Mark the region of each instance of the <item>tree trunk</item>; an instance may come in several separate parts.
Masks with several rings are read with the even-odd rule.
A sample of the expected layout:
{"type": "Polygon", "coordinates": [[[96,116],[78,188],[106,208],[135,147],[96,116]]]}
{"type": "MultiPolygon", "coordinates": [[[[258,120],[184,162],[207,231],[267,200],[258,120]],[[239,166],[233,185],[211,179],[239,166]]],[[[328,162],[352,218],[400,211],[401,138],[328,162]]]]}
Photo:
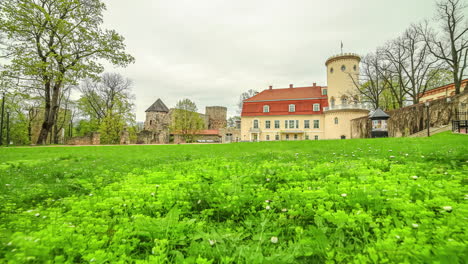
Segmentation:
{"type": "Polygon", "coordinates": [[[57,112],[59,108],[58,103],[59,96],[61,83],[58,83],[54,85],[51,99],[50,94],[50,82],[45,84],[45,91],[46,103],[45,108],[44,119],[39,136],[37,142],[38,145],[42,145],[47,144],[47,140],[48,136],[52,129],[55,123],[55,119],[57,112]]]}

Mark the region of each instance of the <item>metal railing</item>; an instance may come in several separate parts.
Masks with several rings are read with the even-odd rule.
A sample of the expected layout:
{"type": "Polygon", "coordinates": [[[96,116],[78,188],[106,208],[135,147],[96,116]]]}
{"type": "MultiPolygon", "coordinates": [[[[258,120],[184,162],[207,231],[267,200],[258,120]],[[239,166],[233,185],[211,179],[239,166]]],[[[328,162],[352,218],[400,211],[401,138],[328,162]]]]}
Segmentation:
{"type": "Polygon", "coordinates": [[[324,107],[324,111],[336,110],[353,109],[359,109],[368,110],[372,110],[372,105],[367,103],[359,103],[355,104],[343,104],[326,107],[324,107]]]}

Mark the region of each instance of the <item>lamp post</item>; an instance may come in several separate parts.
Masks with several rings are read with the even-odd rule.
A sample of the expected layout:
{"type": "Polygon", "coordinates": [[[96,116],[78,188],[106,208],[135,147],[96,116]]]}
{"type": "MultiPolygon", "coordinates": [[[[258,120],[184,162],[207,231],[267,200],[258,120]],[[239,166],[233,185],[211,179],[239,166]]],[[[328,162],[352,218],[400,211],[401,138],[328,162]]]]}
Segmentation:
{"type": "Polygon", "coordinates": [[[427,111],[427,137],[430,137],[430,113],[429,108],[430,104],[429,101],[426,101],[425,104],[427,111]]]}

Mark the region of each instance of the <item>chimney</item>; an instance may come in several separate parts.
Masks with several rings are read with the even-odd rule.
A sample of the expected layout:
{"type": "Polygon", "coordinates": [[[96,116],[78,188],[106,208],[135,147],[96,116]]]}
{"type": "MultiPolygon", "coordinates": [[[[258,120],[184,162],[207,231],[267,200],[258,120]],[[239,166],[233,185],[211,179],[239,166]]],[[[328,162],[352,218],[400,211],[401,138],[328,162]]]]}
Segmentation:
{"type": "Polygon", "coordinates": [[[313,83],[313,87],[316,87],[316,83],[313,83]]]}
{"type": "Polygon", "coordinates": [[[293,88],[293,84],[290,84],[289,88],[293,88]]]}
{"type": "Polygon", "coordinates": [[[269,88],[269,90],[272,90],[273,88],[274,87],[270,85],[269,88]]]}

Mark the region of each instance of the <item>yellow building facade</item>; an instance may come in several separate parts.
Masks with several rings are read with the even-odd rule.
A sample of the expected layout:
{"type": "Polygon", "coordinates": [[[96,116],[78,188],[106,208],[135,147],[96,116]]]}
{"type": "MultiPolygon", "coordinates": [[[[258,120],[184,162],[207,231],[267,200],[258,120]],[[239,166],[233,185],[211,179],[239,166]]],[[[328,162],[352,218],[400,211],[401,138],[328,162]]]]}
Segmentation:
{"type": "Polygon", "coordinates": [[[365,116],[369,114],[369,106],[361,103],[359,97],[356,92],[359,73],[360,56],[346,53],[331,57],[325,63],[327,71],[327,86],[317,86],[314,82],[313,86],[293,88],[293,84],[288,88],[273,89],[272,87],[244,101],[241,119],[241,136],[243,141],[303,140],[338,139],[351,138],[351,120],[365,116]]]}

